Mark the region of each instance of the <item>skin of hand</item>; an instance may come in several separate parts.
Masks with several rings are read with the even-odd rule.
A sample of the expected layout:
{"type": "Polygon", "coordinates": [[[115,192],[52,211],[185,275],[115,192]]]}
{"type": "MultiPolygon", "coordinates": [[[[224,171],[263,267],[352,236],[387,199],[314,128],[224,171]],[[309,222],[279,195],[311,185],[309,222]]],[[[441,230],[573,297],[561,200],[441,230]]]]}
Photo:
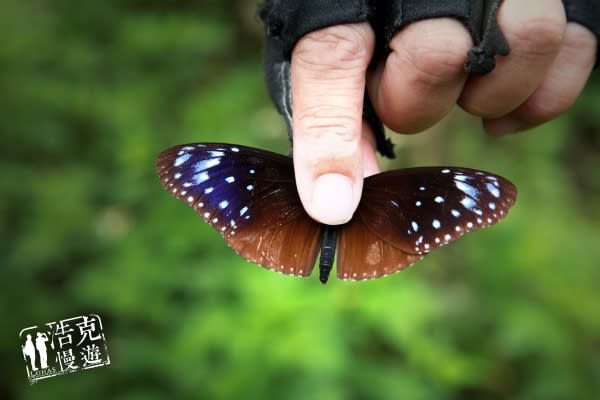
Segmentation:
{"type": "Polygon", "coordinates": [[[463,69],[467,51],[473,46],[468,30],[457,20],[450,18],[427,19],[407,25],[395,34],[389,44],[391,52],[386,60],[373,70],[366,71],[374,52],[375,36],[369,24],[365,23],[333,26],[312,32],[300,39],[293,50],[291,71],[294,139],[293,156],[298,190],[305,209],[315,220],[332,225],[345,223],[351,218],[360,200],[364,177],[379,172],[371,128],[361,119],[365,85],[378,116],[388,128],[401,133],[417,133],[435,124],[457,103],[468,112],[482,119],[485,130],[493,136],[524,130],[551,120],[568,109],[583,89],[596,61],[596,39],[592,32],[577,23],[567,23],[561,0],[505,0],[498,12],[498,22],[512,50],[508,57],[497,57],[496,69],[484,76],[469,76],[463,69]]]}

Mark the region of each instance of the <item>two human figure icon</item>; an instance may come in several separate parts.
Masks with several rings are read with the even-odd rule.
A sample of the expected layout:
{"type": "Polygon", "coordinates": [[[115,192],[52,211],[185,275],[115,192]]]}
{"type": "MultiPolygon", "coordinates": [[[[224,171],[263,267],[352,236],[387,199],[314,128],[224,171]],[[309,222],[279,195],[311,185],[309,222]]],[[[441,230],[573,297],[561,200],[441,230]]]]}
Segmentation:
{"type": "Polygon", "coordinates": [[[37,371],[38,369],[35,364],[36,360],[36,348],[39,353],[40,357],[40,368],[43,369],[48,367],[47,362],[47,351],[46,342],[49,340],[45,332],[38,332],[35,341],[35,348],[33,343],[31,334],[27,334],[25,344],[22,348],[25,356],[28,357],[30,362],[32,371],[37,371]]]}

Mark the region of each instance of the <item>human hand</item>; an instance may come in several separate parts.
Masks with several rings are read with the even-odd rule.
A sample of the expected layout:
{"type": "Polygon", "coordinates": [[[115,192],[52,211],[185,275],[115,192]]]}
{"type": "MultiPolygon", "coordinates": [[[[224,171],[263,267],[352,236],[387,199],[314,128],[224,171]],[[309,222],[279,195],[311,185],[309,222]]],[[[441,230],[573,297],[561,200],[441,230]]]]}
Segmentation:
{"type": "Polygon", "coordinates": [[[361,119],[365,85],[378,115],[386,126],[400,133],[417,133],[435,124],[457,103],[469,113],[482,118],[485,129],[494,135],[524,130],[552,119],[569,108],[583,89],[596,60],[596,38],[590,30],[576,23],[566,23],[564,9],[561,0],[528,1],[506,0],[498,10],[498,22],[511,48],[510,56],[497,58],[497,67],[485,76],[469,76],[464,70],[465,55],[472,45],[472,40],[464,25],[454,18],[427,19],[409,24],[395,34],[388,45],[392,53],[373,71],[367,71],[375,46],[375,35],[368,23],[338,25],[314,31],[301,38],[293,49],[291,70],[294,144],[293,153],[298,191],[306,211],[315,219],[325,224],[341,224],[351,219],[360,199],[364,177],[378,172],[373,136],[369,125],[361,119]]]}

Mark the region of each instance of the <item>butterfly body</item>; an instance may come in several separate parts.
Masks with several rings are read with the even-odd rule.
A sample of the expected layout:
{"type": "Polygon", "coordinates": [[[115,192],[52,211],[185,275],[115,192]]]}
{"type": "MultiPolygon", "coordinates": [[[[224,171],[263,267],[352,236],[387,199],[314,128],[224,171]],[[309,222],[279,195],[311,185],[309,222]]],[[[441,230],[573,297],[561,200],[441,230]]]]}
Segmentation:
{"type": "Polygon", "coordinates": [[[384,276],[408,267],[434,249],[457,239],[467,232],[494,224],[505,216],[516,199],[516,188],[506,179],[483,171],[454,167],[427,167],[400,169],[377,174],[365,179],[361,201],[352,219],[344,225],[326,226],[312,220],[304,210],[297,192],[291,158],[267,151],[238,145],[214,143],[197,143],[172,147],[159,154],[156,169],[164,187],[173,195],[194,208],[199,215],[222,235],[230,247],[246,259],[267,268],[290,275],[309,276],[319,253],[319,279],[325,284],[337,258],[337,276],[342,279],[361,280],[384,276]]]}
{"type": "Polygon", "coordinates": [[[338,228],[336,226],[324,225],[322,239],[320,243],[319,272],[319,279],[324,285],[328,280],[328,278],[333,266],[337,249],[338,228]]]}

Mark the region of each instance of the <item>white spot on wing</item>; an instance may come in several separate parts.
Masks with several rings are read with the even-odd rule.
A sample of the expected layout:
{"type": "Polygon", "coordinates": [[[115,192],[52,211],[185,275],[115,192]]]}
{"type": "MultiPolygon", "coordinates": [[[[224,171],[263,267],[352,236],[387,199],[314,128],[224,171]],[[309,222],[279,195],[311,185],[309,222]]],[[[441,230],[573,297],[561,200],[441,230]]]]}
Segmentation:
{"type": "Polygon", "coordinates": [[[466,183],[459,181],[455,183],[456,187],[464,193],[471,197],[476,198],[478,197],[479,193],[479,191],[474,187],[466,183]]]}
{"type": "Polygon", "coordinates": [[[476,203],[472,198],[468,197],[464,197],[460,202],[466,208],[470,210],[471,209],[476,205],[476,203]]]}
{"type": "Polygon", "coordinates": [[[186,153],[176,158],[173,165],[176,167],[180,166],[191,158],[191,155],[186,153]]]}
{"type": "Polygon", "coordinates": [[[441,226],[441,224],[439,220],[435,219],[434,219],[432,223],[432,225],[435,229],[439,229],[441,226]]]}
{"type": "Polygon", "coordinates": [[[208,180],[209,178],[208,172],[204,171],[193,176],[194,181],[193,183],[197,185],[202,183],[208,180]]]}
{"type": "Polygon", "coordinates": [[[444,198],[441,196],[436,196],[434,200],[437,203],[442,203],[444,202],[444,198]]]}
{"type": "Polygon", "coordinates": [[[219,208],[221,209],[225,209],[229,204],[230,203],[226,200],[224,200],[219,203],[219,208]]]}
{"type": "Polygon", "coordinates": [[[493,184],[489,183],[487,183],[486,186],[487,189],[494,197],[499,198],[500,196],[500,192],[498,188],[493,184]]]}
{"type": "Polygon", "coordinates": [[[211,159],[202,160],[194,164],[194,168],[196,172],[197,172],[209,169],[220,164],[220,158],[209,158],[211,159]]]}
{"type": "Polygon", "coordinates": [[[414,221],[412,221],[411,224],[412,227],[415,232],[417,232],[419,228],[418,224],[414,221]]]}
{"type": "Polygon", "coordinates": [[[248,208],[249,207],[244,206],[246,207],[243,207],[240,211],[240,216],[242,216],[247,212],[248,208]]]}
{"type": "Polygon", "coordinates": [[[232,176],[228,176],[230,177],[225,178],[225,181],[228,183],[233,183],[235,180],[236,179],[232,176]]]}

